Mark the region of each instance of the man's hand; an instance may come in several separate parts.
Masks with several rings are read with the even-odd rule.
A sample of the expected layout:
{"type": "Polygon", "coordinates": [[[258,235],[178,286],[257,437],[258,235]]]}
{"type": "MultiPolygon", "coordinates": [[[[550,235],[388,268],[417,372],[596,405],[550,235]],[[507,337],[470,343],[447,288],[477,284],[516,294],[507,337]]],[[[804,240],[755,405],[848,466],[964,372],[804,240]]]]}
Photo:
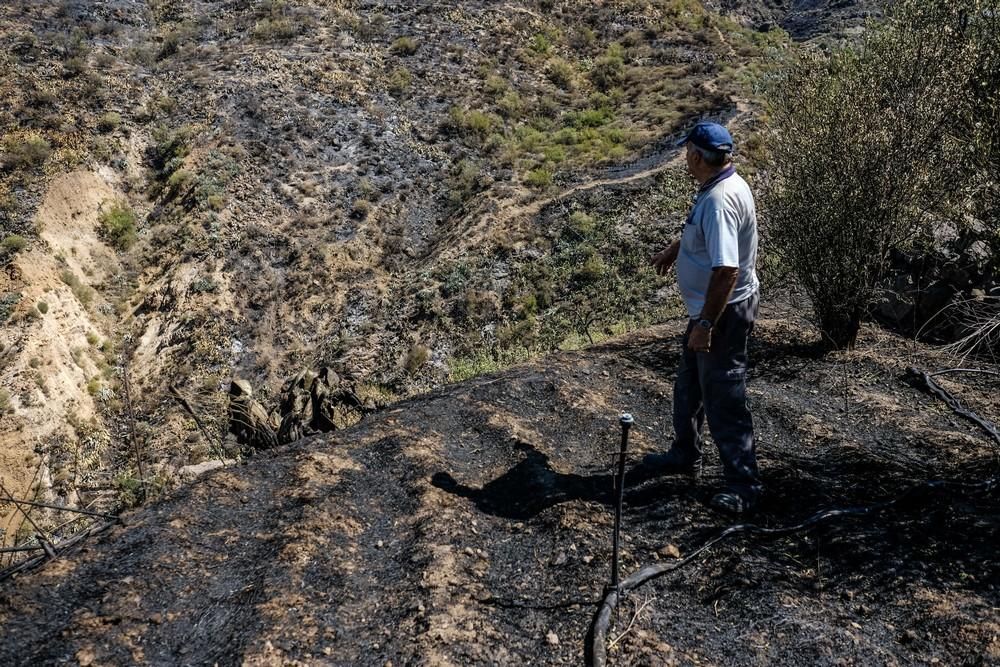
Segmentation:
{"type": "Polygon", "coordinates": [[[662,276],[666,274],[675,262],[679,253],[680,243],[679,239],[675,241],[658,253],[651,256],[651,263],[658,275],[662,276]]]}
{"type": "Polygon", "coordinates": [[[711,330],[705,328],[697,324],[691,329],[688,335],[688,348],[695,352],[709,352],[711,344],[711,330]]]}

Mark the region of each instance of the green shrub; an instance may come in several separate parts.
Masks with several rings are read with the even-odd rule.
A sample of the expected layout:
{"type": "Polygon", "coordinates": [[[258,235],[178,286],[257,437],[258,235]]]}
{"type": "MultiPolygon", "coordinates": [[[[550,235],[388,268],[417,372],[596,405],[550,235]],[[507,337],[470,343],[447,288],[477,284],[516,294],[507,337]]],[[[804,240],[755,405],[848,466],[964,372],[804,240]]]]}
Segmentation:
{"type": "Polygon", "coordinates": [[[1000,0],[900,0],[886,24],[866,32],[863,44],[827,59],[809,54],[802,56],[771,94],[772,187],[764,197],[770,244],[810,294],[816,320],[829,347],[851,347],[895,252],[909,250],[917,239],[930,237],[935,216],[961,220],[969,202],[978,201],[995,186],[982,176],[990,161],[996,166],[998,138],[996,123],[980,120],[990,115],[996,120],[1000,89],[1000,49],[995,38],[1000,27],[1000,0]]]}
{"type": "Polygon", "coordinates": [[[543,167],[539,167],[528,172],[525,178],[525,182],[530,186],[539,188],[543,188],[552,184],[552,175],[550,171],[543,167]]]}
{"type": "Polygon", "coordinates": [[[0,388],[0,414],[14,411],[13,410],[10,400],[11,396],[8,390],[0,388]]]}
{"type": "Polygon", "coordinates": [[[68,269],[63,269],[60,274],[61,280],[70,287],[72,292],[79,302],[85,307],[89,307],[93,300],[95,293],[93,289],[82,283],[76,275],[68,269]]]}
{"type": "Polygon", "coordinates": [[[503,94],[509,90],[509,84],[506,79],[495,74],[489,74],[484,81],[484,87],[486,92],[493,97],[503,94]]]}
{"type": "Polygon", "coordinates": [[[121,122],[121,116],[118,112],[110,111],[103,114],[98,121],[97,126],[98,130],[105,133],[111,132],[117,129],[121,122]]]}
{"type": "Polygon", "coordinates": [[[123,472],[115,477],[114,481],[114,485],[118,495],[119,502],[126,508],[130,508],[135,507],[142,503],[144,498],[144,490],[142,480],[128,473],[123,472]]]}
{"type": "Polygon", "coordinates": [[[184,169],[179,169],[171,174],[167,180],[167,186],[171,194],[175,196],[192,184],[195,179],[195,175],[192,171],[184,169]]]}
{"type": "Polygon", "coordinates": [[[489,134],[492,130],[494,126],[494,119],[489,115],[479,111],[471,110],[464,115],[463,120],[463,128],[470,133],[481,136],[489,134]]]}
{"type": "Polygon", "coordinates": [[[609,122],[611,118],[611,112],[602,108],[595,109],[589,108],[580,111],[567,113],[565,117],[565,121],[577,129],[599,127],[609,122]]]}
{"type": "Polygon", "coordinates": [[[367,218],[370,213],[372,206],[370,202],[365,199],[359,198],[354,201],[351,210],[351,216],[356,219],[363,220],[367,218]]]}
{"type": "Polygon", "coordinates": [[[624,83],[624,50],[619,44],[611,44],[603,56],[596,61],[589,75],[592,82],[600,91],[607,91],[624,83]]]}
{"type": "Polygon", "coordinates": [[[534,53],[545,54],[549,52],[552,45],[551,41],[547,35],[540,33],[534,36],[531,41],[529,46],[534,53]]]}
{"type": "Polygon", "coordinates": [[[450,188],[449,199],[455,204],[461,204],[474,194],[478,188],[481,174],[481,169],[473,162],[467,159],[463,159],[453,166],[449,186],[450,188]]]}
{"type": "Polygon", "coordinates": [[[278,17],[274,18],[264,18],[258,21],[254,26],[252,33],[253,37],[261,41],[285,41],[293,38],[299,33],[299,29],[288,17],[278,17]]]}
{"type": "MultiPolygon", "coordinates": [[[[174,130],[170,130],[162,126],[154,129],[152,133],[153,145],[149,151],[149,158],[158,180],[165,181],[183,165],[184,158],[190,153],[190,146],[195,134],[194,128],[189,125],[184,125],[174,130]]],[[[164,96],[160,100],[168,100],[172,102],[171,98],[164,96]]]]}
{"type": "Polygon", "coordinates": [[[552,59],[547,67],[546,74],[549,80],[557,86],[565,90],[572,90],[574,83],[575,72],[571,64],[564,60],[559,58],[552,59]]]}
{"type": "Polygon", "coordinates": [[[0,244],[0,261],[4,261],[11,258],[27,246],[27,239],[19,235],[12,234],[5,237],[0,244]]]}
{"type": "Polygon", "coordinates": [[[137,222],[135,214],[131,208],[124,201],[117,201],[99,215],[99,231],[102,237],[108,241],[111,245],[120,251],[126,250],[137,240],[137,222]]]}
{"type": "Polygon", "coordinates": [[[36,305],[36,308],[40,314],[47,314],[49,307],[46,301],[38,301],[36,305]]]}
{"type": "Polygon", "coordinates": [[[595,221],[592,216],[583,211],[575,211],[570,215],[568,228],[574,233],[580,237],[585,237],[591,234],[595,228],[595,221]]]}
{"type": "Polygon", "coordinates": [[[406,36],[402,36],[395,40],[390,47],[390,50],[393,54],[403,56],[409,56],[414,54],[418,49],[418,43],[412,37],[406,36]]]}
{"type": "Polygon", "coordinates": [[[87,67],[87,62],[85,57],[70,57],[63,64],[63,75],[67,78],[73,78],[77,77],[86,71],[87,67]]]}
{"type": "Polygon", "coordinates": [[[417,373],[422,366],[430,359],[430,349],[424,345],[417,343],[410,348],[405,361],[405,367],[408,373],[412,375],[417,373]]]}
{"type": "Polygon", "coordinates": [[[40,136],[35,135],[20,139],[11,138],[4,141],[0,158],[0,163],[4,169],[12,170],[23,169],[33,169],[42,165],[51,154],[52,150],[50,143],[40,136]]]}
{"type": "Polygon", "coordinates": [[[412,73],[405,67],[401,66],[395,68],[389,76],[388,85],[388,89],[391,94],[397,97],[402,96],[409,88],[412,82],[412,73]]]}
{"type": "Polygon", "coordinates": [[[503,94],[497,103],[497,107],[503,117],[510,118],[515,118],[521,115],[524,106],[520,96],[516,91],[510,90],[503,94]]]}

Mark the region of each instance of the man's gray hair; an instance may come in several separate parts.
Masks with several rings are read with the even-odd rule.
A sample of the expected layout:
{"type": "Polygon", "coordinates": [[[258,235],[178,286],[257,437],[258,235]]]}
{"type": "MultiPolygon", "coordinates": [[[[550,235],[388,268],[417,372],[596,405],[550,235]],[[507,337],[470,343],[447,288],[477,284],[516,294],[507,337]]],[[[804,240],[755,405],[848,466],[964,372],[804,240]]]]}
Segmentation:
{"type": "Polygon", "coordinates": [[[699,152],[705,161],[709,166],[717,168],[725,165],[731,161],[731,155],[726,152],[707,149],[703,148],[692,143],[692,147],[699,152]]]}

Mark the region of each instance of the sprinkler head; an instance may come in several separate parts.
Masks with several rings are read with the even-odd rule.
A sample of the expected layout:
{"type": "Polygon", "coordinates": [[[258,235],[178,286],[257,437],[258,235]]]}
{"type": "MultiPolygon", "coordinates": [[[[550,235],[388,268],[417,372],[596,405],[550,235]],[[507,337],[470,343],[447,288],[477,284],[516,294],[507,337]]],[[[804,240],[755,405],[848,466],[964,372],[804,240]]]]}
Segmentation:
{"type": "Polygon", "coordinates": [[[622,413],[620,417],[620,421],[623,425],[627,424],[630,425],[634,423],[634,417],[629,413],[622,413]]]}

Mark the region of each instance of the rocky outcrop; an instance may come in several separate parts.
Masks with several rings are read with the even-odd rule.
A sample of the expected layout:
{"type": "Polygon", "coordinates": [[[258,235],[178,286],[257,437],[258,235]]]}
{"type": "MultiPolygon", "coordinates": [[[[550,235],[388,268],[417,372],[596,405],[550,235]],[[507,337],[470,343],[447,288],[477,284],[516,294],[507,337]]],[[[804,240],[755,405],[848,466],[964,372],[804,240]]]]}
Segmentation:
{"type": "Polygon", "coordinates": [[[932,252],[907,254],[899,253],[892,258],[892,272],[886,283],[882,298],[874,310],[874,316],[882,324],[910,335],[918,334],[942,342],[953,341],[968,334],[970,323],[996,310],[1000,297],[1000,275],[997,271],[997,260],[991,247],[989,231],[983,224],[972,223],[962,229],[943,224],[937,227],[932,252]]]}

